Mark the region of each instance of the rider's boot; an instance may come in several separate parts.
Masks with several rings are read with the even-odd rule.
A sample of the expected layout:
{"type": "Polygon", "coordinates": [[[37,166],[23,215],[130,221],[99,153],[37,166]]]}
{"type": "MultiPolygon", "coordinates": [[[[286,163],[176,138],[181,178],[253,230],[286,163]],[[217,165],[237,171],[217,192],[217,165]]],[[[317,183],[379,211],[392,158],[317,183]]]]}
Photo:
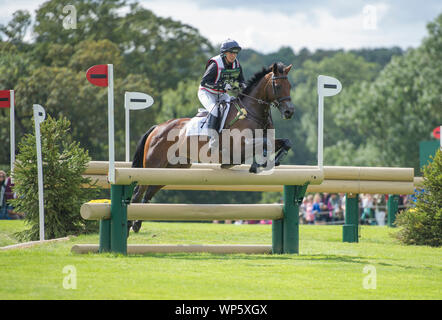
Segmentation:
{"type": "Polygon", "coordinates": [[[216,117],[211,112],[208,117],[208,126],[209,132],[210,137],[209,144],[209,149],[212,151],[216,150],[217,147],[218,149],[218,137],[214,135],[216,131],[216,135],[218,134],[220,121],[220,117],[216,117]]]}

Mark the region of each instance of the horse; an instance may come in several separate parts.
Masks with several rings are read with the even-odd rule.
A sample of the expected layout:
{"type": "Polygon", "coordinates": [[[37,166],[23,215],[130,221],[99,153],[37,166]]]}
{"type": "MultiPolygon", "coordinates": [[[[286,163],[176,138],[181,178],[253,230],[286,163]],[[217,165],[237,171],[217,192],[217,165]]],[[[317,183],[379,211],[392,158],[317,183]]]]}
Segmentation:
{"type": "MultiPolygon", "coordinates": [[[[277,107],[283,119],[291,119],[294,113],[294,106],[291,101],[290,93],[291,87],[287,77],[292,65],[287,66],[277,62],[257,73],[248,81],[244,90],[238,93],[238,97],[230,102],[231,106],[226,117],[224,129],[238,130],[251,129],[253,133],[257,129],[267,130],[274,129],[271,114],[271,106],[277,107]]],[[[191,159],[190,150],[183,155],[188,161],[182,161],[171,163],[166,155],[170,153],[170,149],[190,142],[190,137],[186,136],[186,125],[192,118],[170,119],[162,124],[154,125],[138,141],[132,164],[132,168],[189,168],[191,163],[200,159],[191,159]],[[171,142],[170,133],[174,130],[176,137],[171,142]]],[[[131,203],[148,203],[163,186],[152,186],[137,185],[134,190],[131,203]]],[[[276,167],[291,148],[291,142],[287,139],[274,139],[274,163],[276,167]]],[[[140,230],[142,221],[128,221],[128,232],[132,226],[134,233],[140,230]]],[[[226,164],[223,158],[221,168],[226,169],[239,163],[233,163],[232,154],[226,164]]],[[[202,140],[198,137],[197,147],[199,151],[208,145],[207,140],[202,140]]],[[[249,171],[253,173],[257,172],[258,165],[254,159],[249,171]]],[[[244,151],[241,155],[241,164],[246,160],[244,151]]],[[[241,146],[245,145],[245,139],[241,139],[241,146]]],[[[219,144],[222,144],[222,137],[219,137],[219,144]]],[[[232,147],[232,139],[229,146],[232,147]]],[[[212,151],[207,152],[212,155],[212,151]]]]}

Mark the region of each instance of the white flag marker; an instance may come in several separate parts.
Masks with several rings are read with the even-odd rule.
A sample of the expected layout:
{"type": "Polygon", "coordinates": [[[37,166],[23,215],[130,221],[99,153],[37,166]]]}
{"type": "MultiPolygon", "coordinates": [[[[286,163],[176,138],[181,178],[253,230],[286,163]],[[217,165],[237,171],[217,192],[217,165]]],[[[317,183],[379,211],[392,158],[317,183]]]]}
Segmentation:
{"type": "Polygon", "coordinates": [[[337,94],[341,91],[342,87],[340,81],[332,77],[320,75],[318,77],[318,164],[319,168],[323,169],[323,128],[324,106],[324,96],[333,96],[337,94]]]}
{"type": "Polygon", "coordinates": [[[151,106],[154,102],[153,98],[145,93],[135,92],[125,92],[125,122],[126,120],[125,128],[126,152],[125,161],[128,162],[130,161],[130,114],[129,116],[130,110],[139,110],[147,108],[151,106]]]}
{"type": "Polygon", "coordinates": [[[39,208],[39,217],[40,237],[40,241],[45,240],[44,219],[44,208],[43,185],[43,179],[42,158],[41,145],[40,124],[45,120],[46,114],[44,108],[40,105],[34,103],[33,108],[35,128],[36,145],[37,157],[38,183],[39,208]]]}

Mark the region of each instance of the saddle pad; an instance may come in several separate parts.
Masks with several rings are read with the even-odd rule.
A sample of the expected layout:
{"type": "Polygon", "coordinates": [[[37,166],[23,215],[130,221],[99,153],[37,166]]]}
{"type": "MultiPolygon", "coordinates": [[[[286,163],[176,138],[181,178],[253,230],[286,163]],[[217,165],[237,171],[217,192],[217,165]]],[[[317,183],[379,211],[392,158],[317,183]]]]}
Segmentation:
{"type": "MultiPolygon", "coordinates": [[[[186,132],[186,136],[191,136],[208,135],[208,124],[207,117],[193,117],[188,122],[185,127],[186,132]]],[[[230,104],[228,104],[223,114],[223,117],[221,123],[219,132],[222,132],[221,131],[224,126],[230,108],[230,104]]]]}

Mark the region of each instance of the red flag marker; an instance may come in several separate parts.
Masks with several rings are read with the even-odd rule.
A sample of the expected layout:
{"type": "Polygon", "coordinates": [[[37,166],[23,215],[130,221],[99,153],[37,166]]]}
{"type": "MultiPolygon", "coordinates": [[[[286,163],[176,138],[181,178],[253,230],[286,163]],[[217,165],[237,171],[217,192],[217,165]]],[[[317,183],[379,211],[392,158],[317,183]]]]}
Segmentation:
{"type": "Polygon", "coordinates": [[[433,131],[433,135],[436,139],[440,139],[440,132],[441,126],[436,127],[433,131]]]}
{"type": "Polygon", "coordinates": [[[10,108],[11,106],[11,91],[9,90],[0,90],[0,108],[10,108]]]}
{"type": "Polygon", "coordinates": [[[103,87],[107,87],[108,85],[108,67],[107,63],[102,65],[97,65],[90,67],[87,71],[86,76],[88,81],[93,84],[97,86],[103,87]]]}

